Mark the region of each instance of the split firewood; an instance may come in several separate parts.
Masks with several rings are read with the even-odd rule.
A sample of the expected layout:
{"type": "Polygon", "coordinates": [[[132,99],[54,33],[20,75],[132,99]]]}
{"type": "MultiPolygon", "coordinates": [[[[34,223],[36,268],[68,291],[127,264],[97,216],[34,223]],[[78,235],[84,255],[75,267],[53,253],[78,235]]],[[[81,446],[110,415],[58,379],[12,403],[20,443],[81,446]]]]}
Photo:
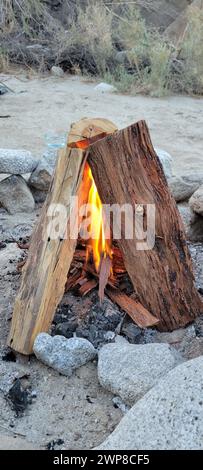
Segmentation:
{"type": "Polygon", "coordinates": [[[112,289],[108,287],[105,290],[107,296],[123,310],[127,313],[138,326],[142,328],[151,327],[156,325],[159,323],[159,319],[154,316],[139,302],[133,299],[122,292],[118,289],[112,289]]]}
{"type": "Polygon", "coordinates": [[[98,286],[98,281],[94,279],[90,279],[92,280],[86,280],[86,282],[78,289],[77,293],[83,297],[89,293],[98,286]]]}
{"type": "MultiPolygon", "coordinates": [[[[48,195],[42,210],[39,220],[32,237],[27,262],[23,274],[20,289],[15,303],[11,327],[7,344],[15,350],[24,354],[32,353],[34,340],[39,333],[48,331],[52,322],[56,309],[63,296],[68,274],[77,243],[77,233],[74,239],[70,234],[70,217],[71,213],[70,198],[78,195],[78,209],[87,202],[88,190],[84,177],[84,169],[87,153],[80,149],[66,147],[59,151],[58,158],[53,178],[48,195]],[[48,228],[50,224],[50,218],[46,215],[51,204],[61,204],[67,208],[67,224],[64,228],[65,238],[50,239],[48,235],[48,228]]],[[[84,119],[72,125],[68,140],[69,144],[85,138],[91,138],[104,132],[111,135],[116,130],[116,126],[108,120],[102,119],[84,119]]],[[[78,229],[83,218],[78,217],[78,229]]]]}

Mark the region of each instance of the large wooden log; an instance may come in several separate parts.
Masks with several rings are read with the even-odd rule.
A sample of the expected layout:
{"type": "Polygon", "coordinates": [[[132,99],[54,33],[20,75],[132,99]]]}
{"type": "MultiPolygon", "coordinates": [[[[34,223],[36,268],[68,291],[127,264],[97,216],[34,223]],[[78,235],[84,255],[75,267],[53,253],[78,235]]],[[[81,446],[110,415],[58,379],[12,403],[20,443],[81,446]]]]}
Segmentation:
{"type": "MultiPolygon", "coordinates": [[[[100,197],[103,204],[154,204],[156,217],[155,238],[155,244],[152,249],[140,251],[138,240],[134,232],[131,239],[125,239],[124,225],[122,221],[121,239],[117,242],[123,255],[125,266],[132,281],[138,301],[154,315],[160,319],[159,328],[164,331],[171,330],[184,326],[192,320],[203,311],[203,305],[199,295],[195,288],[192,264],[186,241],[182,222],[175,201],[170,193],[162,167],[152,145],[148,129],[144,120],[103,139],[90,147],[88,153],[88,162],[91,168],[100,197]]],[[[146,224],[146,213],[144,218],[146,224]]]]}
{"type": "MultiPolygon", "coordinates": [[[[78,208],[87,201],[87,187],[84,192],[84,184],[83,173],[85,161],[85,154],[83,150],[67,147],[60,151],[52,183],[38,223],[32,237],[27,261],[23,271],[21,286],[14,307],[11,329],[9,334],[8,343],[13,349],[24,354],[28,354],[32,352],[34,340],[38,333],[48,330],[52,322],[55,311],[63,295],[69,269],[77,242],[77,234],[74,240],[70,234],[70,215],[71,211],[70,202],[71,196],[78,196],[78,208]],[[66,238],[61,237],[54,240],[50,239],[47,230],[51,218],[47,216],[50,204],[61,204],[67,209],[67,224],[63,231],[67,230],[66,238]]],[[[102,132],[111,133],[117,129],[110,121],[103,119],[84,119],[71,127],[68,143],[76,142],[81,138],[99,136],[102,132]]]]}

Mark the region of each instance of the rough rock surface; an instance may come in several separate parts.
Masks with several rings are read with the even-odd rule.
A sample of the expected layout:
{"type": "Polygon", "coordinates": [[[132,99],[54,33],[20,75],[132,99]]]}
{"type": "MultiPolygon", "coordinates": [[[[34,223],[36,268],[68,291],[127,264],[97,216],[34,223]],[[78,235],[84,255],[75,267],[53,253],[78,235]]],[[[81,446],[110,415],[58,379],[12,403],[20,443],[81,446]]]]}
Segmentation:
{"type": "Polygon", "coordinates": [[[169,153],[159,148],[155,148],[155,150],[163,167],[164,172],[167,179],[171,177],[172,177],[172,165],[173,159],[169,153]]]}
{"type": "Polygon", "coordinates": [[[64,77],[64,72],[62,68],[58,66],[52,66],[51,70],[51,74],[56,77],[64,77]]]}
{"type": "Polygon", "coordinates": [[[118,90],[112,85],[108,84],[104,82],[102,82],[97,85],[96,85],[94,89],[99,92],[104,93],[110,93],[115,92],[118,90]]]}
{"type": "Polygon", "coordinates": [[[170,370],[176,366],[181,359],[175,350],[169,347],[168,344],[159,344],[151,343],[143,345],[134,345],[126,342],[121,344],[112,343],[104,346],[99,352],[98,373],[99,380],[102,386],[113,393],[120,396],[125,403],[132,405],[138,400],[151,388],[170,370]]]}
{"type": "Polygon", "coordinates": [[[35,205],[34,199],[30,190],[22,176],[17,176],[13,175],[0,182],[0,203],[10,214],[14,214],[20,212],[33,212],[35,205]]]}
{"type": "Polygon", "coordinates": [[[172,176],[168,181],[169,186],[172,194],[177,203],[178,202],[183,201],[189,199],[198,188],[199,184],[195,182],[188,183],[182,178],[178,176],[172,176]]]}
{"type": "Polygon", "coordinates": [[[185,182],[189,184],[194,183],[198,184],[198,187],[202,185],[203,183],[203,172],[199,171],[200,172],[190,172],[190,174],[183,175],[182,177],[185,182]]]}
{"type": "Polygon", "coordinates": [[[193,211],[198,214],[202,216],[203,216],[203,185],[201,185],[197,191],[195,191],[191,198],[190,197],[189,204],[190,206],[193,211]]]}
{"type": "Polygon", "coordinates": [[[74,370],[90,361],[94,359],[97,353],[93,346],[90,342],[83,338],[73,338],[67,339],[62,336],[56,336],[52,337],[46,333],[40,333],[35,340],[33,349],[36,357],[48,366],[52,367],[60,373],[64,375],[71,376],[74,370]]]}
{"type": "Polygon", "coordinates": [[[23,150],[11,149],[0,149],[0,173],[7,174],[11,174],[20,175],[32,172],[36,167],[38,163],[38,160],[32,156],[31,152],[23,150]]]}
{"type": "Polygon", "coordinates": [[[34,188],[41,191],[48,191],[52,178],[53,172],[55,167],[56,159],[56,153],[52,155],[50,154],[44,155],[38,164],[36,168],[29,178],[29,185],[34,188]]]}
{"type": "Polygon", "coordinates": [[[189,240],[193,242],[203,242],[203,217],[197,214],[194,214],[194,216],[191,221],[187,234],[189,240]]]}
{"type": "Polygon", "coordinates": [[[202,398],[203,382],[203,356],[197,358],[179,365],[171,371],[153,388],[140,400],[136,403],[133,407],[123,418],[115,430],[99,447],[100,450],[108,450],[112,449],[117,450],[158,450],[162,449],[167,450],[182,450],[203,449],[203,402],[202,398]]]}

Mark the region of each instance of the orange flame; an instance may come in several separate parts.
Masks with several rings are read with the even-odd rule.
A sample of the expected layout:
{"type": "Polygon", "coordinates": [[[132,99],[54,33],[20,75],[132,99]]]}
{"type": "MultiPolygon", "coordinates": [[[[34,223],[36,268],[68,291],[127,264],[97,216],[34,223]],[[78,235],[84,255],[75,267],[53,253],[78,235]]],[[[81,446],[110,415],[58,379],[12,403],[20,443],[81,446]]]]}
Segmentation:
{"type": "Polygon", "coordinates": [[[87,248],[87,259],[89,259],[90,254],[91,250],[93,254],[93,258],[96,270],[99,271],[102,258],[107,256],[112,257],[111,240],[105,238],[105,234],[104,223],[105,223],[104,216],[102,208],[102,203],[98,193],[96,185],[90,168],[88,164],[86,164],[88,168],[87,177],[91,185],[88,196],[88,204],[92,204],[91,205],[89,233],[93,235],[87,248]]]}

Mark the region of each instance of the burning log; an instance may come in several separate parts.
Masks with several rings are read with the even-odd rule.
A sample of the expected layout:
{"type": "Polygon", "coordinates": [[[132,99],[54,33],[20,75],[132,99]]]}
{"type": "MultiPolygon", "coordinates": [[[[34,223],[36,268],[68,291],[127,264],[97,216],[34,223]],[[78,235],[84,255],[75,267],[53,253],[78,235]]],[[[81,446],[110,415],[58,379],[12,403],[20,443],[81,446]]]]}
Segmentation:
{"type": "MultiPolygon", "coordinates": [[[[67,147],[59,152],[57,163],[52,183],[38,223],[32,237],[28,258],[23,273],[20,290],[16,299],[13,315],[11,328],[8,339],[8,345],[15,350],[24,354],[32,353],[33,344],[38,332],[48,331],[51,324],[57,307],[63,295],[68,273],[73,257],[76,246],[78,240],[70,237],[70,197],[78,195],[78,207],[87,202],[88,194],[87,184],[84,178],[85,152],[78,148],[71,148],[67,147]],[[63,204],[67,209],[68,224],[64,228],[64,233],[67,229],[66,238],[61,237],[51,241],[47,234],[50,219],[47,215],[50,204],[63,204]]],[[[102,133],[112,133],[117,129],[110,121],[103,119],[85,119],[72,126],[68,140],[71,144],[83,138],[89,138],[102,133]]]]}
{"type": "MultiPolygon", "coordinates": [[[[133,217],[141,204],[153,204],[155,208],[156,221],[155,232],[155,243],[153,249],[137,249],[140,241],[134,232],[130,239],[125,237],[123,223],[121,229],[121,237],[117,242],[123,257],[125,267],[130,277],[139,301],[147,310],[160,320],[158,327],[165,332],[184,326],[191,321],[198,315],[203,312],[203,304],[194,285],[194,278],[191,259],[187,245],[181,219],[175,201],[170,193],[162,167],[152,145],[148,129],[144,120],[140,122],[103,139],[90,147],[88,154],[88,160],[101,200],[103,204],[128,204],[135,207],[133,217]]],[[[144,222],[146,225],[147,217],[144,212],[144,222]]]]}

